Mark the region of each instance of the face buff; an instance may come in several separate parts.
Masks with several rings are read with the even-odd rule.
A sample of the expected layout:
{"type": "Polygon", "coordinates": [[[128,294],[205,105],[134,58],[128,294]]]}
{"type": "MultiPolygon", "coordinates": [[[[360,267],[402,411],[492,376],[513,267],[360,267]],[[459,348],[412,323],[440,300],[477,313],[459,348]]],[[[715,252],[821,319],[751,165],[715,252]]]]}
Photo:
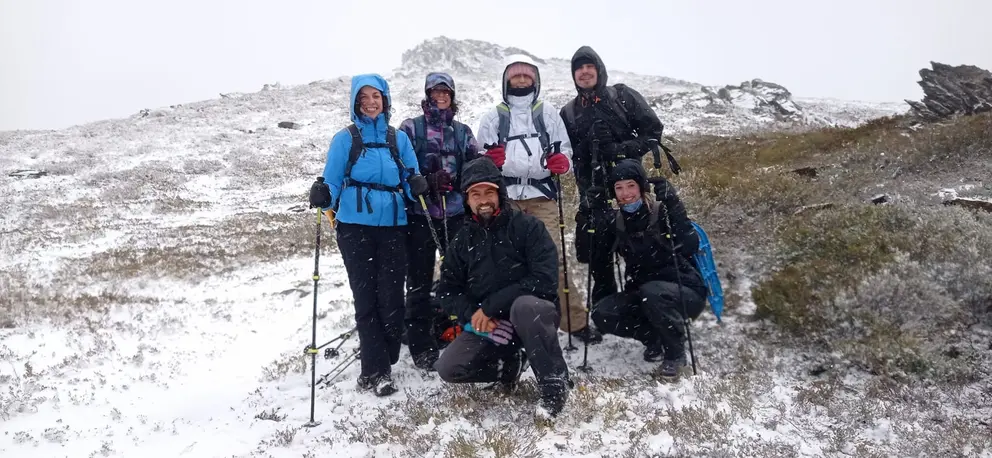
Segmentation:
{"type": "Polygon", "coordinates": [[[623,210],[628,213],[633,213],[640,209],[643,204],[643,199],[639,199],[636,201],[628,204],[624,204],[621,206],[623,210]]]}

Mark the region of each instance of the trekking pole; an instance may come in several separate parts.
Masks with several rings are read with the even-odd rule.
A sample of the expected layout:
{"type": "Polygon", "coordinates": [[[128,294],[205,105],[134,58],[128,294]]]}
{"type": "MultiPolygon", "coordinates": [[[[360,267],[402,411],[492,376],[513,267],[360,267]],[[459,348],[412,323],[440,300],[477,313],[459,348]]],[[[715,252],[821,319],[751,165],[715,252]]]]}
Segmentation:
{"type": "MultiPolygon", "coordinates": [[[[439,238],[433,224],[432,219],[423,195],[418,195],[419,200],[425,213],[425,217],[427,221],[430,232],[438,250],[440,251],[441,243],[440,245],[439,238]]],[[[444,254],[443,250],[440,254],[440,259],[442,262],[444,258],[444,254]]]]}
{"type": "MultiPolygon", "coordinates": [[[[664,235],[669,239],[672,251],[672,258],[676,274],[677,283],[679,290],[679,299],[682,309],[683,323],[686,333],[692,365],[693,375],[697,375],[697,367],[694,352],[689,319],[685,302],[676,246],[675,241],[672,235],[672,229],[666,204],[663,201],[659,207],[664,213],[667,234],[664,235]]],[[[661,175],[660,170],[661,166],[660,149],[657,142],[652,139],[654,146],[652,149],[656,177],[660,179],[661,175]]],[[[654,180],[655,187],[660,180],[654,180]]]]}
{"type": "Polygon", "coordinates": [[[319,266],[320,244],[322,217],[322,206],[317,204],[314,200],[314,194],[318,192],[321,198],[326,192],[327,199],[322,199],[324,204],[328,204],[330,200],[329,192],[323,176],[318,176],[311,190],[310,208],[317,208],[317,215],[314,269],[312,277],[314,284],[312,319],[312,339],[310,347],[307,350],[311,357],[311,392],[310,415],[309,421],[303,425],[306,427],[314,427],[321,424],[314,419],[315,411],[316,368],[316,356],[319,351],[316,346],[316,331],[317,311],[318,297],[317,299],[319,276],[319,266]]]}
{"type": "MultiPolygon", "coordinates": [[[[557,193],[558,221],[562,251],[563,277],[565,284],[563,290],[565,294],[566,310],[566,324],[568,331],[568,344],[564,349],[569,352],[577,350],[572,341],[572,333],[570,295],[569,271],[568,267],[565,237],[565,228],[563,212],[563,202],[562,187],[559,174],[552,174],[556,183],[557,193]]],[[[561,140],[553,143],[553,154],[560,153],[561,140]]],[[[547,158],[550,154],[546,151],[541,160],[542,167],[547,168],[547,158]]]]}
{"type": "MultiPolygon", "coordinates": [[[[450,241],[450,240],[447,222],[448,221],[447,214],[446,199],[447,191],[441,195],[443,219],[442,217],[443,224],[443,228],[445,237],[445,245],[444,247],[445,251],[450,241]]],[[[439,252],[443,260],[444,253],[444,249],[443,251],[439,245],[439,252]]]]}
{"type": "MultiPolygon", "coordinates": [[[[586,327],[589,326],[592,304],[592,276],[593,264],[592,253],[594,249],[596,227],[595,218],[595,212],[592,207],[591,200],[587,189],[585,197],[587,208],[589,212],[589,229],[587,229],[589,236],[589,246],[590,253],[587,274],[586,323],[586,327]]],[[[594,188],[595,170],[600,167],[599,158],[599,139],[595,137],[592,141],[590,164],[590,186],[594,188]]],[[[584,339],[584,346],[583,363],[577,368],[585,372],[593,370],[588,365],[588,339],[584,339]]]]}

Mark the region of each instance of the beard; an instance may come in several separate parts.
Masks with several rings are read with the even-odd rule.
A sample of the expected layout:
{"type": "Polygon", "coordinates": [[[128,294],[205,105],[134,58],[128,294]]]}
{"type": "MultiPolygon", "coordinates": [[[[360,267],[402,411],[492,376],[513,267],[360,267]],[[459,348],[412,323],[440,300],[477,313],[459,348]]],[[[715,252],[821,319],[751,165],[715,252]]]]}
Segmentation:
{"type": "Polygon", "coordinates": [[[496,208],[494,204],[486,203],[478,206],[475,210],[475,214],[481,222],[485,225],[490,224],[494,218],[494,214],[496,208]]]}

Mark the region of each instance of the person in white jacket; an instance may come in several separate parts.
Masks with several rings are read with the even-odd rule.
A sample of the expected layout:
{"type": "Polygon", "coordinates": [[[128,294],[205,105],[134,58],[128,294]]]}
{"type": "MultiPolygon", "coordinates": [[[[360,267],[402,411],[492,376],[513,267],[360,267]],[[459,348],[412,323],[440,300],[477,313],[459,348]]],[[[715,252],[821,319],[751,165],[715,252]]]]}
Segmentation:
{"type": "Polygon", "coordinates": [[[523,212],[533,215],[543,222],[554,241],[558,251],[559,267],[558,291],[561,313],[560,329],[588,343],[599,343],[602,339],[601,334],[587,325],[587,313],[573,289],[565,293],[564,265],[561,261],[564,248],[560,237],[558,215],[559,190],[553,175],[563,175],[572,169],[572,150],[559,109],[540,100],[541,83],[539,69],[533,60],[525,55],[508,56],[501,81],[503,102],[481,117],[476,137],[479,144],[485,145],[486,153],[500,169],[510,197],[523,212]]]}

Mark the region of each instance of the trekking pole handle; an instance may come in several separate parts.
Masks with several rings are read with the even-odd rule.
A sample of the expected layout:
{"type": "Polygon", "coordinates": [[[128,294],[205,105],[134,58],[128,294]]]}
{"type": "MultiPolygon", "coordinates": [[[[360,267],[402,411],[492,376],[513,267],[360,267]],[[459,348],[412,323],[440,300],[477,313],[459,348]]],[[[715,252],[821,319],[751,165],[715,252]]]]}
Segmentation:
{"type": "Polygon", "coordinates": [[[561,153],[561,141],[556,141],[550,145],[545,149],[544,153],[541,157],[540,161],[542,168],[547,169],[547,161],[548,157],[552,155],[561,153]]]}

